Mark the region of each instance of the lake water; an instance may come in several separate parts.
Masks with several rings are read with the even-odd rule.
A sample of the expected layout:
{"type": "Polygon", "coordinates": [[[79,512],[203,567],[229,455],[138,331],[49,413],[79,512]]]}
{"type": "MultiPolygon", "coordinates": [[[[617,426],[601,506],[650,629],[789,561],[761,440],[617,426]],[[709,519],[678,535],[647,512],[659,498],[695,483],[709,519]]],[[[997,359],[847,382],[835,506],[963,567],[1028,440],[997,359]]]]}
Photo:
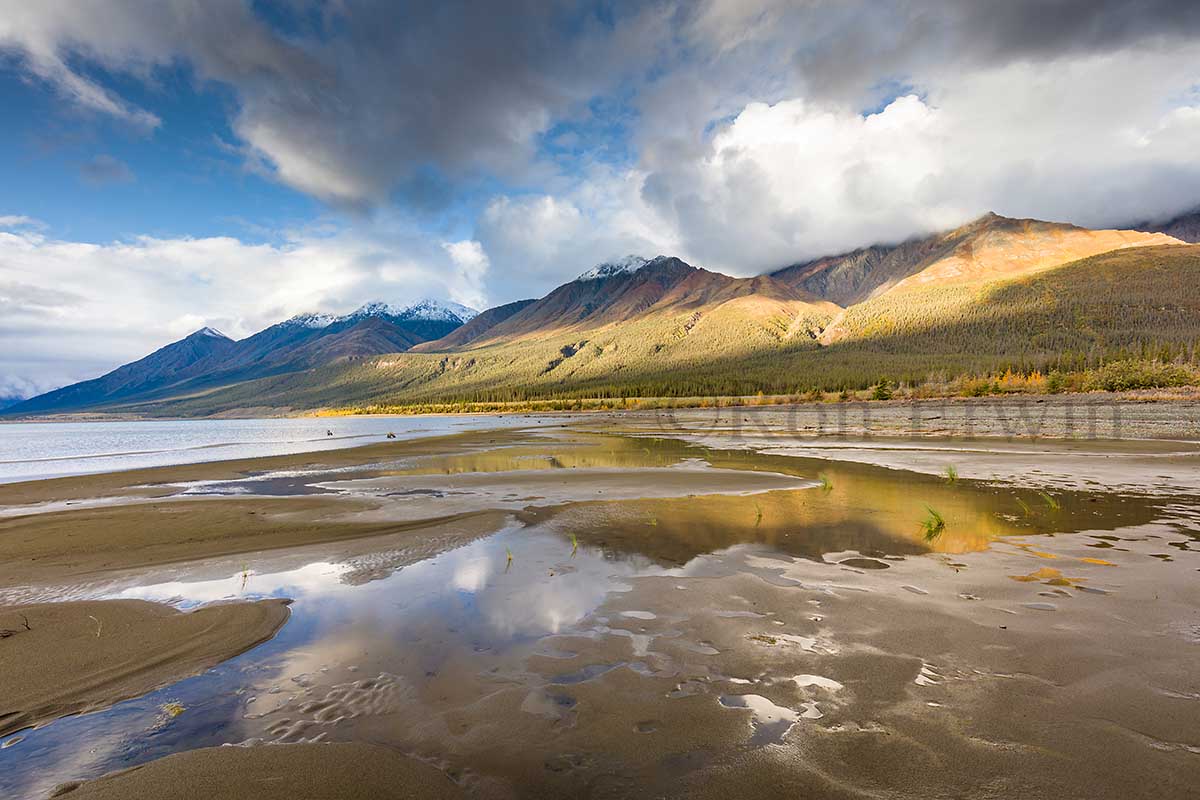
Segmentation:
{"type": "Polygon", "coordinates": [[[537,419],[526,416],[460,415],[452,416],[299,418],[207,420],[165,420],[0,424],[0,483],[182,464],[317,451],[351,447],[380,440],[392,431],[400,440],[474,430],[537,424],[537,419]]]}

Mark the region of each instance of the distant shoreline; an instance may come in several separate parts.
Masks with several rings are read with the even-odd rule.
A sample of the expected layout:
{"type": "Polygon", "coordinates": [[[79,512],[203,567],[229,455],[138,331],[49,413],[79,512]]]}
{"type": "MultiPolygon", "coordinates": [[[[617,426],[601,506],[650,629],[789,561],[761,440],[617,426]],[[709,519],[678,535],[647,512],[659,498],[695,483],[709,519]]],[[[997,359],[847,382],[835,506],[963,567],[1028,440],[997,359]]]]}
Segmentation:
{"type": "Polygon", "coordinates": [[[782,395],[593,398],[451,403],[420,403],[302,410],[255,408],[242,413],[228,412],[209,416],[141,415],[118,412],[83,412],[7,418],[0,416],[0,424],[205,421],[261,419],[336,418],[357,416],[384,417],[512,415],[644,412],[665,410],[782,407],[838,409],[864,406],[886,408],[939,404],[972,405],[982,407],[1013,402],[1098,404],[1113,403],[1200,403],[1200,387],[1187,386],[1159,389],[1046,393],[1042,392],[1010,392],[980,396],[964,396],[960,394],[925,394],[899,388],[889,399],[873,399],[869,390],[856,392],[848,399],[841,399],[838,392],[824,392],[821,399],[810,399],[806,396],[782,395]]]}
{"type": "Polygon", "coordinates": [[[814,436],[932,436],[998,438],[1087,438],[1200,440],[1200,387],[1116,392],[1101,391],[1051,394],[1015,393],[988,396],[894,397],[885,401],[860,398],[841,400],[829,392],[824,400],[802,400],[786,395],[771,396],[557,400],[499,403],[395,406],[340,409],[202,417],[143,417],[121,414],[66,415],[0,420],[0,424],[139,422],[203,422],[260,419],[317,419],[374,418],[539,416],[544,417],[608,417],[614,419],[683,414],[693,421],[708,413],[717,417],[732,412],[791,417],[796,434],[814,436]]]}

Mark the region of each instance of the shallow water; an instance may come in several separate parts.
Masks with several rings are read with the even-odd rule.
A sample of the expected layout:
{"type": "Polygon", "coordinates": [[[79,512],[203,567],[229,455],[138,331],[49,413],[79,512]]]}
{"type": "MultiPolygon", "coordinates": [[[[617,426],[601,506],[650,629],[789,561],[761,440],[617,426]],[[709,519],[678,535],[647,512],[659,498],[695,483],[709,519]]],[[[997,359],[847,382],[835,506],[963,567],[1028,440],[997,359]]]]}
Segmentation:
{"type": "Polygon", "coordinates": [[[0,483],[122,470],[337,449],[379,441],[392,431],[400,440],[462,431],[528,426],[533,418],[521,416],[456,416],[232,419],[25,423],[0,424],[0,483]]]}
{"type": "MultiPolygon", "coordinates": [[[[471,476],[458,498],[491,505],[513,474],[543,473],[496,532],[422,559],[384,550],[279,552],[157,569],[43,590],[78,597],[137,597],[187,606],[235,598],[292,597],[293,616],[275,639],[206,673],[99,713],[64,719],[8,738],[0,749],[0,795],[40,798],[60,781],[90,777],[185,749],[223,743],[366,739],[432,760],[474,794],[687,795],[733,787],[744,796],[766,796],[799,780],[817,797],[834,787],[915,792],[906,775],[932,781],[931,792],[963,797],[987,778],[1015,795],[1138,796],[1139,787],[1170,793],[1200,775],[1195,727],[1200,691],[1193,664],[1199,632],[1200,514],[1193,499],[1055,491],[1053,506],[1030,489],[938,478],[867,465],[690,446],[670,439],[556,434],[512,446],[338,471],[256,475],[178,491],[286,495],[313,491],[354,494],[381,481],[400,493],[435,476],[471,476]],[[565,475],[618,472],[641,482],[725,470],[746,476],[714,495],[600,498],[581,486],[553,489],[565,475]],[[918,523],[927,504],[944,514],[948,528],[935,541],[925,542],[918,523]],[[796,489],[746,489],[767,476],[795,476],[796,489]],[[1100,747],[1108,762],[1076,775],[1100,747]],[[936,772],[929,753],[964,766],[936,772]]],[[[386,502],[439,504],[435,495],[404,495],[386,502]]]]}

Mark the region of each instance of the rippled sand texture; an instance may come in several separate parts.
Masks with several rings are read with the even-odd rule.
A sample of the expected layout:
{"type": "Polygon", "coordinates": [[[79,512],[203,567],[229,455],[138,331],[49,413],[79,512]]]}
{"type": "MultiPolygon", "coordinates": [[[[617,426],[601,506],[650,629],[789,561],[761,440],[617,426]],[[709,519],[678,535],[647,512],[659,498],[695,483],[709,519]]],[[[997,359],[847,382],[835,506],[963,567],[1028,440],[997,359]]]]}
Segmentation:
{"type": "Polygon", "coordinates": [[[954,480],[928,464],[931,441],[812,442],[770,429],[751,439],[712,429],[664,431],[587,417],[559,427],[461,436],[327,453],[0,488],[3,595],[12,604],[68,598],[143,600],[193,609],[228,599],[291,598],[292,617],[273,639],[215,668],[93,714],[64,718],[0,741],[0,790],[17,797],[43,797],[56,785],[148,763],[148,767],[73,788],[77,797],[156,797],[175,777],[191,786],[235,777],[246,787],[296,776],[291,766],[316,751],[330,766],[306,771],[311,796],[338,796],[356,770],[396,776],[377,796],[574,797],[1185,797],[1200,783],[1200,505],[1183,473],[1198,467],[1194,445],[947,441],[933,448],[963,476],[954,480]],[[1081,452],[1103,454],[1096,476],[1156,468],[1181,479],[1126,488],[1037,477],[1078,473],[1081,452]],[[341,751],[329,741],[375,746],[341,751]]]}

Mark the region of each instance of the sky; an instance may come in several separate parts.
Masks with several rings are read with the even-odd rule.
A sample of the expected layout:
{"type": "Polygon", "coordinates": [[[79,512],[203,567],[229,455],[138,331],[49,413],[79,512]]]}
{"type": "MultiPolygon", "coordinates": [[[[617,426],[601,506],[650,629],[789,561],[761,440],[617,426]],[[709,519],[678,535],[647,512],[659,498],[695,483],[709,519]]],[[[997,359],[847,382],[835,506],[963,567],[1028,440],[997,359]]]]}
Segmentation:
{"type": "Polygon", "coordinates": [[[630,254],[669,254],[727,274],[751,275],[819,256],[950,228],[988,212],[1106,227],[1169,217],[1200,205],[1200,4],[1190,0],[1007,0],[737,0],[430,2],[387,0],[0,0],[0,396],[27,396],[100,374],[206,325],[238,339],[300,312],[346,313],[369,299],[403,303],[429,296],[485,307],[542,294],[600,262],[630,254]]]}

